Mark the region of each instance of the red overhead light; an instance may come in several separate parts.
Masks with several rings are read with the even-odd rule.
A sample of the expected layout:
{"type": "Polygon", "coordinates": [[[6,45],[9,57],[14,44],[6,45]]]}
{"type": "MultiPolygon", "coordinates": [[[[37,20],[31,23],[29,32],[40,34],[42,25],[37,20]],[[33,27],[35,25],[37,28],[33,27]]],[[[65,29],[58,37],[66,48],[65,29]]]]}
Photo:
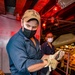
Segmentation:
{"type": "Polygon", "coordinates": [[[46,23],[43,23],[42,26],[45,30],[46,27],[46,23]]]}
{"type": "Polygon", "coordinates": [[[54,23],[55,18],[53,17],[51,17],[50,21],[51,19],[51,23],[54,23]]]}
{"type": "Polygon", "coordinates": [[[47,26],[45,25],[47,24],[43,23],[43,27],[47,26]]]}
{"type": "Polygon", "coordinates": [[[57,5],[56,7],[55,5],[54,10],[57,11],[58,9],[57,5]]]}

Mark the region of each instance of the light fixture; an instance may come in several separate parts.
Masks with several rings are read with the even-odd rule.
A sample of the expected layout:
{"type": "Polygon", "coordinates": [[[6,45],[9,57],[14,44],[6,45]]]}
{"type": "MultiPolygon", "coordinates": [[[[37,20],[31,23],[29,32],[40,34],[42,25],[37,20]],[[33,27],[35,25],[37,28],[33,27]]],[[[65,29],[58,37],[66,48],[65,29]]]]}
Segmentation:
{"type": "Polygon", "coordinates": [[[53,23],[54,23],[55,18],[53,17],[52,16],[50,20],[52,24],[53,23]]]}
{"type": "Polygon", "coordinates": [[[46,21],[42,24],[42,28],[45,29],[46,27],[46,21]]]}

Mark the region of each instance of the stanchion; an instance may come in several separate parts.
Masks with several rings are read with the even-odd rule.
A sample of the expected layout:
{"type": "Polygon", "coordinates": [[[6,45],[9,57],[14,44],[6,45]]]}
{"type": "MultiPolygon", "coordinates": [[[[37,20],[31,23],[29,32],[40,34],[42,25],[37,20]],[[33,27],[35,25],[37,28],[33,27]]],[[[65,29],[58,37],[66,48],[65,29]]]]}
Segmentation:
{"type": "Polygon", "coordinates": [[[69,65],[69,59],[70,55],[68,51],[68,55],[67,66],[66,71],[66,75],[68,75],[69,65]]]}

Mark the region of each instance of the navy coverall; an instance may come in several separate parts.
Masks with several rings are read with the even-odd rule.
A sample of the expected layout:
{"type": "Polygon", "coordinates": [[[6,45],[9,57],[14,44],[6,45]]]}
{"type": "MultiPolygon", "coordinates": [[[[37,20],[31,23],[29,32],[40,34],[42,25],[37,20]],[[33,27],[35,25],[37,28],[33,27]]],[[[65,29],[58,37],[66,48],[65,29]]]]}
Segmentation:
{"type": "Polygon", "coordinates": [[[29,39],[25,37],[22,31],[22,29],[19,30],[21,31],[19,31],[12,37],[11,38],[8,43],[6,48],[7,50],[8,55],[9,59],[10,69],[12,75],[37,75],[37,72],[34,72],[30,73],[27,69],[28,67],[34,64],[40,63],[43,62],[41,59],[42,56],[39,45],[40,45],[38,41],[34,36],[34,38],[36,42],[36,48],[33,43],[30,39],[29,39]]]}

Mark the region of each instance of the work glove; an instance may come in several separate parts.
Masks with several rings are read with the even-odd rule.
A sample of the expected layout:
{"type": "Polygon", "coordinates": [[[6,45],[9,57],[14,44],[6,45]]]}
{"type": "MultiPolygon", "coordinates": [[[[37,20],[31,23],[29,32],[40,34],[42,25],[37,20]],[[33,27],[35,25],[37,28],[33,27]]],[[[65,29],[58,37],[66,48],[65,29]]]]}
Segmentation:
{"type": "Polygon", "coordinates": [[[48,62],[48,64],[44,67],[49,67],[49,70],[52,70],[50,69],[55,70],[58,64],[58,61],[56,60],[62,60],[60,59],[64,56],[65,52],[60,50],[58,51],[54,54],[52,55],[48,55],[50,56],[46,59],[48,62]]]}
{"type": "Polygon", "coordinates": [[[57,54],[59,55],[54,58],[57,60],[61,60],[64,55],[65,55],[65,51],[60,50],[59,54],[57,54]]]}
{"type": "Polygon", "coordinates": [[[58,61],[55,59],[51,59],[49,66],[48,64],[49,69],[46,74],[46,75],[50,75],[50,72],[53,70],[55,70],[58,64],[58,61]]]}

